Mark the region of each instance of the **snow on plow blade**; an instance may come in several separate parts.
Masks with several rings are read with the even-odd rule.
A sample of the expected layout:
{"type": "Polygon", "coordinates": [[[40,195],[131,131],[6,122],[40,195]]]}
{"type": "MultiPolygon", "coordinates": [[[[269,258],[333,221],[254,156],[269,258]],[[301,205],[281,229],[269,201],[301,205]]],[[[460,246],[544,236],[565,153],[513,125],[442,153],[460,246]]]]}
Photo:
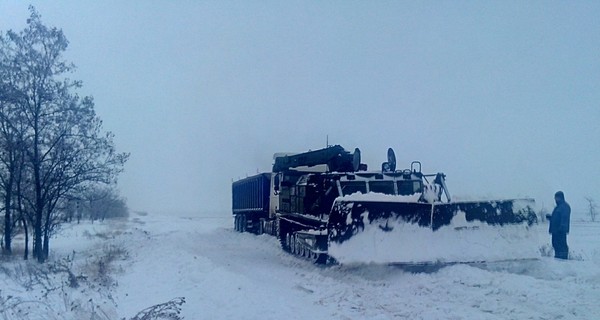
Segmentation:
{"type": "Polygon", "coordinates": [[[532,229],[538,218],[533,210],[534,200],[529,199],[455,202],[430,204],[414,201],[409,197],[389,196],[384,199],[378,197],[375,201],[366,196],[361,200],[355,197],[350,200],[338,199],[329,218],[329,256],[341,263],[396,263],[405,264],[475,262],[483,262],[539,258],[536,233],[532,229]]]}

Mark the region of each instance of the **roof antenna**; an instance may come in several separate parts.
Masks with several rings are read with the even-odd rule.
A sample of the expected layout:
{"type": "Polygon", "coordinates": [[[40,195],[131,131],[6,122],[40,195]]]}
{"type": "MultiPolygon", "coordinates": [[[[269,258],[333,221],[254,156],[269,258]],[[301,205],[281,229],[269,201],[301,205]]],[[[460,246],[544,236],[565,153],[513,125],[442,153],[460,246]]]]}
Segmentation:
{"type": "Polygon", "coordinates": [[[326,136],[326,146],[327,148],[330,147],[328,140],[328,133],[326,136]]]}

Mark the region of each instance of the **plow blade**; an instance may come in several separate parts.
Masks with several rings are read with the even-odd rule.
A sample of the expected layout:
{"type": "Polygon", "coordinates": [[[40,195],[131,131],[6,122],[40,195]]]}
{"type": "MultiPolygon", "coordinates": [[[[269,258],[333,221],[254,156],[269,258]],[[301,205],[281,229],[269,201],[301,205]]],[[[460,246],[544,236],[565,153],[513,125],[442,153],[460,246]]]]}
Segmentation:
{"type": "Polygon", "coordinates": [[[328,230],[329,244],[328,255],[341,263],[385,263],[418,264],[502,261],[539,258],[537,235],[534,226],[538,221],[533,209],[534,201],[530,199],[454,202],[433,204],[416,202],[388,201],[346,201],[342,198],[337,201],[329,218],[328,230]]]}

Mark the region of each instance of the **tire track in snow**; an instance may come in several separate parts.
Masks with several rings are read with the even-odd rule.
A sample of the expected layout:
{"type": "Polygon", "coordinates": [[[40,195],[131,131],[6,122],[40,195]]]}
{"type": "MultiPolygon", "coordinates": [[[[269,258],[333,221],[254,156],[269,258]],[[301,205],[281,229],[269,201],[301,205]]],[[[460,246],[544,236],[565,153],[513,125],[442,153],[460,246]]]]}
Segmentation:
{"type": "Polygon", "coordinates": [[[173,242],[178,244],[167,260],[184,255],[179,263],[170,262],[170,268],[179,273],[171,278],[180,283],[195,282],[196,286],[183,287],[185,295],[193,298],[184,309],[187,318],[195,319],[200,312],[207,318],[218,319],[237,318],[288,319],[322,318],[335,319],[557,319],[587,319],[594,315],[600,315],[600,310],[595,300],[599,296],[600,276],[597,265],[590,261],[555,261],[551,259],[517,264],[476,266],[456,265],[443,268],[433,273],[410,273],[394,267],[377,265],[319,267],[283,252],[274,237],[235,233],[227,219],[219,222],[181,219],[168,227],[149,227],[150,237],[158,237],[154,244],[173,242]],[[200,222],[207,224],[199,228],[193,225],[200,222]]]}

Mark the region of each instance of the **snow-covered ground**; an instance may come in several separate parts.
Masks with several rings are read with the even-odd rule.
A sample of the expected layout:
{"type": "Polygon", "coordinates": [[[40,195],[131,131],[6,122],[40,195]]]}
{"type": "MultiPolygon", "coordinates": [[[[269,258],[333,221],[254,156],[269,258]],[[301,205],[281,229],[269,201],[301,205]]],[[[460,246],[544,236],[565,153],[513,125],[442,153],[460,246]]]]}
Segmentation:
{"type": "Polygon", "coordinates": [[[275,238],[233,232],[231,217],[226,215],[210,217],[149,214],[132,216],[129,220],[65,226],[60,235],[51,242],[52,258],[48,264],[68,265],[75,275],[87,276],[76,289],[64,284],[53,290],[45,290],[43,284],[50,288],[61,280],[36,281],[29,289],[24,286],[27,281],[15,279],[18,271],[36,263],[24,263],[18,260],[3,262],[0,277],[0,309],[12,305],[23,310],[18,313],[0,313],[4,319],[90,319],[92,312],[97,319],[113,319],[130,318],[142,309],[182,296],[187,302],[181,306],[184,319],[598,319],[600,313],[600,224],[573,222],[569,242],[571,250],[579,260],[559,261],[545,256],[536,261],[470,265],[453,265],[426,272],[417,272],[387,265],[317,266],[282,252],[275,238]],[[103,274],[97,266],[103,266],[110,271],[103,274]]]}

